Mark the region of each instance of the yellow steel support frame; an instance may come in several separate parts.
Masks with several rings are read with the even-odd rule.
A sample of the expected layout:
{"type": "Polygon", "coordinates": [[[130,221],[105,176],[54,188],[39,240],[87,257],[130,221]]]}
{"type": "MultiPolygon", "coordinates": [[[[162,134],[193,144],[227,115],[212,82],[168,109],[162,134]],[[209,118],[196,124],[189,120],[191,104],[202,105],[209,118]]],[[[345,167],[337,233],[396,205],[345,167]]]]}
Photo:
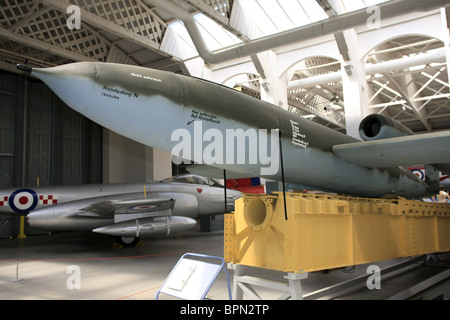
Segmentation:
{"type": "Polygon", "coordinates": [[[336,196],[286,193],[287,221],[284,214],[283,193],[275,195],[246,195],[237,201],[235,213],[225,215],[224,257],[227,262],[293,273],[299,273],[338,268],[365,263],[437,252],[450,251],[450,204],[432,203],[406,200],[401,198],[393,200],[360,198],[336,196]]]}

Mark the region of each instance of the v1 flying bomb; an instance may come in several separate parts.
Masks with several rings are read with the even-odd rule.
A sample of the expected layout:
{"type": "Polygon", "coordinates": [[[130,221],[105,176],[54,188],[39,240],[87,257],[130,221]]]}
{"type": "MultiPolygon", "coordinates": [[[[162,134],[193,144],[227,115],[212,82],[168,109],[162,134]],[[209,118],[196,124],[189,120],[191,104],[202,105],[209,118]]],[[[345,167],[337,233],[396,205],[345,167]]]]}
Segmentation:
{"type": "MultiPolygon", "coordinates": [[[[20,189],[0,189],[0,214],[12,215],[17,214],[26,214],[30,226],[37,229],[63,231],[91,231],[116,237],[119,243],[125,246],[131,246],[137,243],[140,237],[164,236],[189,230],[193,228],[196,224],[195,218],[201,215],[223,214],[225,211],[224,188],[213,179],[190,174],[186,174],[159,181],[145,183],[88,185],[32,188],[20,189]]],[[[234,209],[234,201],[241,197],[241,193],[234,190],[227,190],[227,213],[234,209]]]]}
{"type": "MultiPolygon", "coordinates": [[[[98,62],[81,62],[49,68],[30,68],[22,65],[18,68],[32,73],[47,84],[68,106],[101,125],[136,141],[216,169],[221,173],[223,169],[232,177],[261,177],[281,181],[284,175],[284,181],[317,189],[355,196],[376,197],[391,194],[409,198],[420,198],[433,191],[436,174],[431,174],[428,183],[421,181],[413,174],[401,166],[414,165],[431,165],[446,174],[450,174],[450,132],[441,132],[416,135],[396,121],[381,115],[372,115],[361,122],[360,131],[363,141],[342,134],[296,115],[288,111],[218,84],[200,79],[142,67],[98,62]]],[[[213,176],[214,170],[210,170],[208,176],[213,176]]]]}

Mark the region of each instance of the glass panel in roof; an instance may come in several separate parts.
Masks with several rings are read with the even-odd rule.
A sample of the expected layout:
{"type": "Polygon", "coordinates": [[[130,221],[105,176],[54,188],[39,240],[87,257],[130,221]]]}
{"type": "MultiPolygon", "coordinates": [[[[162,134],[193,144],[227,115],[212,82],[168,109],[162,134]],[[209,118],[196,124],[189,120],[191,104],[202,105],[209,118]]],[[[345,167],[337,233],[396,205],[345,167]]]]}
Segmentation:
{"type": "Polygon", "coordinates": [[[307,24],[327,19],[329,17],[328,16],[325,12],[320,6],[317,2],[316,0],[306,0],[308,1],[301,0],[297,0],[301,5],[306,14],[309,18],[309,21],[305,21],[305,23],[299,23],[298,26],[307,24]]]}
{"type": "Polygon", "coordinates": [[[169,24],[170,28],[184,41],[187,46],[196,51],[195,45],[193,43],[182,21],[179,20],[169,24]]]}
{"type": "MultiPolygon", "coordinates": [[[[194,18],[199,27],[200,32],[209,50],[213,50],[212,51],[241,43],[241,41],[235,36],[207,17],[200,13],[194,16],[194,18]]],[[[192,58],[198,54],[190,36],[182,21],[179,20],[169,24],[169,26],[179,38],[183,40],[185,45],[193,52],[190,52],[185,56],[178,58],[187,59],[192,58]]]]}
{"type": "Polygon", "coordinates": [[[241,42],[238,38],[231,33],[226,30],[219,25],[203,14],[199,13],[194,16],[194,18],[198,24],[200,28],[199,28],[205,42],[210,50],[215,50],[230,46],[235,45],[241,42]]]}
{"type": "Polygon", "coordinates": [[[275,33],[274,29],[277,29],[273,22],[269,19],[268,15],[264,12],[261,6],[254,0],[240,0],[240,2],[245,11],[251,12],[251,16],[252,20],[262,36],[269,34],[275,33]]]}
{"type": "Polygon", "coordinates": [[[389,1],[390,0],[341,0],[346,11],[346,12],[350,12],[354,11],[373,6],[389,1]]]}
{"type": "MultiPolygon", "coordinates": [[[[368,7],[383,3],[388,1],[390,0],[363,0],[363,1],[365,5],[365,7],[368,7]]],[[[349,0],[345,0],[347,1],[349,0]]]]}
{"type": "MultiPolygon", "coordinates": [[[[274,34],[323,20],[328,19],[328,16],[316,0],[237,0],[244,10],[248,12],[258,32],[252,35],[252,39],[274,34]]],[[[202,13],[199,13],[194,16],[204,40],[210,50],[214,51],[242,43],[238,38],[202,13]]],[[[389,1],[390,0],[335,0],[341,2],[340,11],[350,12],[372,6],[389,1]]],[[[189,47],[196,51],[191,39],[182,22],[178,21],[170,24],[171,28],[182,38],[189,47]]]]}
{"type": "Polygon", "coordinates": [[[294,27],[300,25],[308,24],[310,20],[304,9],[299,3],[298,1],[285,1],[287,2],[283,2],[284,6],[284,10],[285,12],[288,16],[293,26],[291,27],[294,27]]]}
{"type": "Polygon", "coordinates": [[[280,32],[288,29],[293,27],[293,24],[289,21],[289,17],[288,17],[283,9],[277,1],[265,0],[253,1],[257,4],[254,5],[260,6],[264,14],[267,18],[268,22],[270,21],[270,26],[276,30],[276,32],[280,32]]]}
{"type": "Polygon", "coordinates": [[[326,14],[315,0],[239,0],[240,3],[246,11],[251,12],[252,20],[260,31],[262,36],[265,36],[284,31],[297,27],[309,24],[318,21],[328,18],[326,14]]]}

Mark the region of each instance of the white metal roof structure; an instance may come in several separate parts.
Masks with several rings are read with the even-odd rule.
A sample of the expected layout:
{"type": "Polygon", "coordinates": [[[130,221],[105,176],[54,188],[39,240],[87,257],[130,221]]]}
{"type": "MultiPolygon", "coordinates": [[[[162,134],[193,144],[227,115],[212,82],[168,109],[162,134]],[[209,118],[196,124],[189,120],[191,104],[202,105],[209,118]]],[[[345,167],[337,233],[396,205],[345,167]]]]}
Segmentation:
{"type": "Polygon", "coordinates": [[[240,87],[256,96],[261,97],[319,123],[343,132],[348,128],[351,116],[361,99],[366,110],[360,111],[359,118],[366,113],[383,113],[397,119],[415,132],[427,132],[450,129],[449,36],[446,7],[450,1],[422,0],[156,0],[66,0],[0,0],[0,69],[16,72],[16,64],[27,60],[30,66],[46,67],[78,61],[99,61],[131,64],[199,76],[228,85],[240,87]],[[347,85],[348,77],[355,87],[347,85]],[[356,107],[348,107],[354,99],[356,107]],[[348,93],[355,91],[355,98],[348,93]]]}

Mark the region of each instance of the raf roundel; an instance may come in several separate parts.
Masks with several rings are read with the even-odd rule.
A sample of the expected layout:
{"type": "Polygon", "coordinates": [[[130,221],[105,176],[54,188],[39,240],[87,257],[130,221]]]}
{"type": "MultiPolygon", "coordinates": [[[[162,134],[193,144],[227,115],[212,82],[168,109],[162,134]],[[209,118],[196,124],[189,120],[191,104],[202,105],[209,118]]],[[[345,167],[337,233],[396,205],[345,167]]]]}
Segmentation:
{"type": "Polygon", "coordinates": [[[38,203],[38,199],[37,195],[33,190],[29,189],[20,189],[13,192],[10,197],[8,201],[10,206],[15,212],[20,213],[27,213],[32,210],[36,207],[38,203]]]}
{"type": "Polygon", "coordinates": [[[424,178],[424,172],[422,170],[418,169],[414,168],[416,169],[412,169],[411,172],[415,174],[420,180],[424,180],[425,176],[424,178]]]}

